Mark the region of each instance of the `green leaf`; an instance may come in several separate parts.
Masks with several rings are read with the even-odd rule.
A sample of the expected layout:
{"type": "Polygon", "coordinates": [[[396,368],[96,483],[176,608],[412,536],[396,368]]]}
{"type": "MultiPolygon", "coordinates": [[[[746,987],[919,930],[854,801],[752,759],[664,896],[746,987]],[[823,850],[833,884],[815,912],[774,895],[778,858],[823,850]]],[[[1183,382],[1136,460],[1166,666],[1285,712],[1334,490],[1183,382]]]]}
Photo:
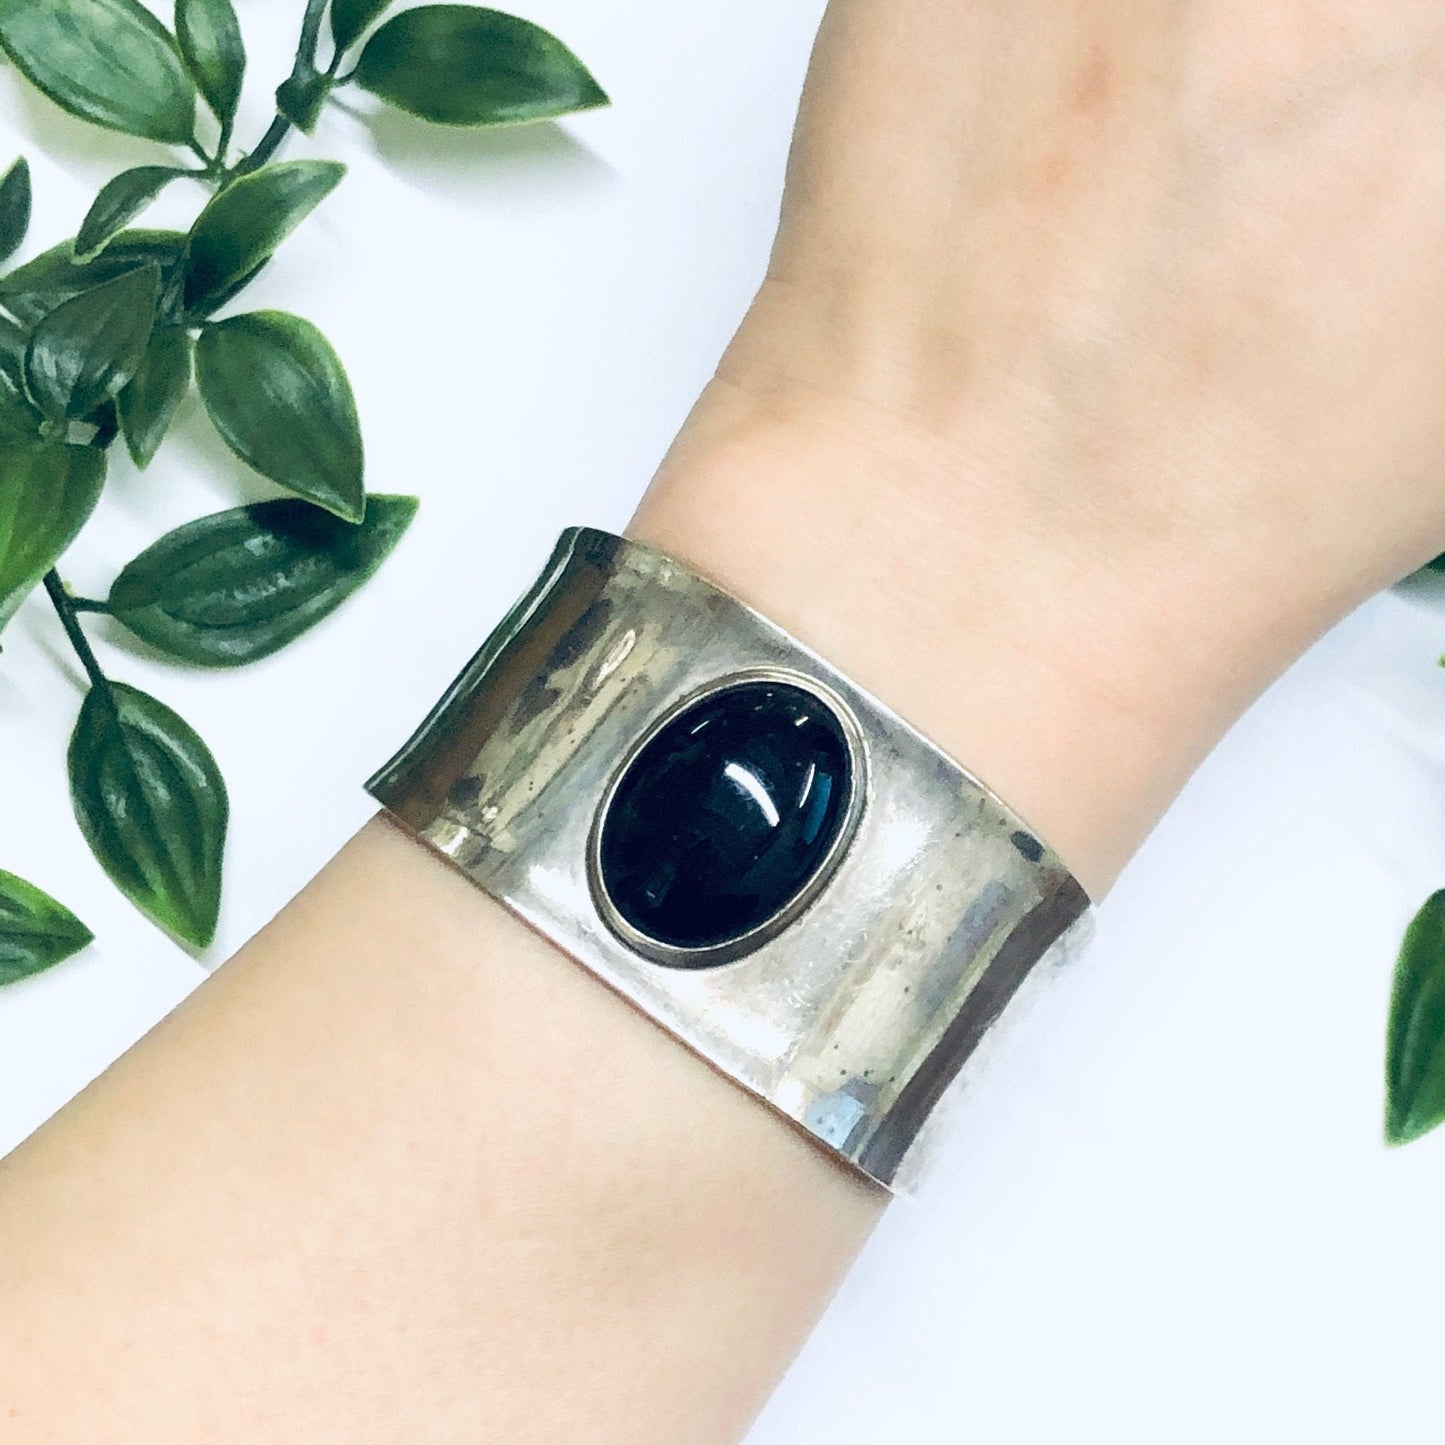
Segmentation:
{"type": "Polygon", "coordinates": [[[160,166],[141,166],[118,174],[101,189],[86,215],[73,244],[75,258],[83,262],[92,258],[171,181],[193,173],[184,169],[160,166]]]}
{"type": "Polygon", "coordinates": [[[16,387],[7,372],[0,371],[0,446],[38,441],[41,435],[42,421],[20,389],[16,387]]]}
{"type": "Polygon", "coordinates": [[[240,98],[246,65],[245,49],[236,14],[230,0],[175,0],[176,33],[183,62],[228,137],[240,98]]]}
{"type": "Polygon", "coordinates": [[[23,74],[50,99],[75,116],[107,128],[163,142],[186,144],[193,135],[195,93],[166,28],[137,0],[0,0],[0,44],[23,74]]]}
{"type": "Polygon", "coordinates": [[[1387,1032],[1385,1137],[1390,1144],[1399,1146],[1421,1136],[1445,1120],[1445,888],[1428,898],[1407,930],[1397,962],[1387,1032]]]}
{"type": "Polygon", "coordinates": [[[465,5],[444,4],[411,9],[394,17],[371,36],[361,54],[355,77],[359,84],[390,104],[431,122],[467,126],[511,124],[550,118],[608,104],[608,97],[579,59],[556,37],[534,24],[502,12],[465,5]]]}
{"type": "Polygon", "coordinates": [[[25,358],[25,377],[28,393],[43,413],[55,420],[83,417],[123,387],[142,362],[156,316],[160,287],[160,269],[153,264],[129,271],[104,284],[70,299],[45,315],[32,330],[25,358]]]}
{"type": "Polygon", "coordinates": [[[0,314],[0,443],[38,440],[42,419],[30,402],[24,390],[24,355],[28,340],[27,331],[8,318],[0,314]]]}
{"type": "Polygon", "coordinates": [[[0,312],[0,373],[8,372],[17,382],[23,379],[23,362],[28,339],[28,330],[0,312]]]}
{"type": "Polygon", "coordinates": [[[364,510],[362,441],[352,394],[343,366],[324,336],[311,323],[280,311],[263,311],[237,316],[205,328],[196,346],[198,388],[212,421],[235,454],[259,473],[350,522],[360,522],[364,510]]]}
{"type": "Polygon", "coordinates": [[[173,659],[201,666],[232,667],[255,661],[279,650],[338,607],[377,570],[410,524],[418,505],[414,497],[373,494],[367,498],[364,521],[355,526],[298,499],[283,498],[220,512],[177,528],[126,565],[111,589],[107,610],[138,637],[173,659]]]}
{"type": "Polygon", "coordinates": [[[185,303],[193,312],[214,304],[214,298],[265,262],[297,225],[337,185],[345,173],[345,167],[335,162],[301,160],[266,166],[227,185],[205,206],[189,235],[185,283],[185,303]]]}
{"type": "Polygon", "coordinates": [[[301,65],[275,90],[276,109],[304,133],[311,134],[331,89],[332,79],[311,66],[301,65]]]}
{"type": "Polygon", "coordinates": [[[27,443],[40,439],[43,420],[33,408],[21,387],[16,386],[8,371],[0,368],[0,446],[17,443],[27,443]]]}
{"type": "Polygon", "coordinates": [[[331,0],[330,21],[335,50],[339,53],[346,50],[357,41],[365,30],[388,8],[392,0],[331,0]]]}
{"type": "Polygon", "coordinates": [[[178,327],[157,327],[151,334],[142,363],[117,397],[120,426],[129,452],[136,466],[143,469],[149,464],[169,427],[177,407],[189,389],[192,373],[192,342],[188,331],[178,327]]]}
{"type": "Polygon", "coordinates": [[[82,262],[75,258],[71,241],[64,242],[0,278],[0,305],[27,327],[35,324],[41,317],[73,297],[150,263],[159,266],[164,276],[175,267],[183,255],[186,238],[179,232],[137,229],[120,233],[95,258],[82,262]]]}
{"type": "Polygon", "coordinates": [[[0,869],[0,987],[37,974],[65,960],[93,941],[93,934],[75,915],[46,893],[12,873],[0,869]]]}
{"type": "Polygon", "coordinates": [[[122,683],[89,690],[71,739],[67,757],[73,808],[86,843],[112,880],[142,912],[190,946],[203,947],[213,939],[218,913],[228,804],[224,782],[213,757],[201,738],[173,711],[148,694],[122,683]]]}
{"type": "Polygon", "coordinates": [[[91,513],[102,491],[106,466],[104,453],[91,447],[66,444],[0,445],[0,628],[9,621],[20,604],[74,538],[91,513]]]}
{"type": "Polygon", "coordinates": [[[186,324],[197,325],[208,319],[212,313],[222,307],[237,294],[248,286],[270,263],[268,259],[242,276],[215,296],[206,298],[202,304],[184,309],[183,318],[186,324]]]}
{"type": "Polygon", "coordinates": [[[0,263],[8,259],[22,243],[28,230],[31,213],[31,179],[27,161],[22,157],[15,161],[0,181],[0,263]]]}

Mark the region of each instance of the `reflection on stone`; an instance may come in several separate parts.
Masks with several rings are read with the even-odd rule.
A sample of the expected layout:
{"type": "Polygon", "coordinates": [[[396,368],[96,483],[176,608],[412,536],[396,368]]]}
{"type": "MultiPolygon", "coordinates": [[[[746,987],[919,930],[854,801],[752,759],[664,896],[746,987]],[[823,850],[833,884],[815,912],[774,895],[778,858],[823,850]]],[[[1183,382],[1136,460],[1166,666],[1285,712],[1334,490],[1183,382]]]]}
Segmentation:
{"type": "Polygon", "coordinates": [[[613,797],[600,838],[598,860],[602,882],[617,912],[640,934],[676,949],[707,949],[735,940],[759,927],[795,899],[829,856],[848,810],[852,765],[846,734],[830,707],[813,693],[791,684],[762,680],[737,683],[698,700],[667,723],[630,764],[613,797]]]}

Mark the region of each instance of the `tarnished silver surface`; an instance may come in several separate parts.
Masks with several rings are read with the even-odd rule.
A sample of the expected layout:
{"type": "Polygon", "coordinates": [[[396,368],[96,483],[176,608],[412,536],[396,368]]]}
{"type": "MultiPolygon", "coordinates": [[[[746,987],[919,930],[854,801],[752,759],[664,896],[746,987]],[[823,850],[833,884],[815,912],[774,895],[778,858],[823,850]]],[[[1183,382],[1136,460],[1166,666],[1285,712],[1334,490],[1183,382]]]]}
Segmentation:
{"type": "Polygon", "coordinates": [[[1074,948],[1089,918],[1088,898],[1062,862],[999,798],[881,704],[765,618],[653,549],[597,530],[566,531],[537,583],[502,622],[402,751],[367,784],[373,795],[420,838],[739,1084],[758,1095],[876,1181],[893,1188],[917,1170],[916,1140],[931,1111],[1029,974],[1074,948]],[[837,699],[862,762],[856,825],[830,874],[786,925],[741,958],[698,969],[671,968],[637,951],[609,923],[588,868],[595,820],[624,759],[678,703],[729,678],[761,672],[795,681],[837,699]]]}

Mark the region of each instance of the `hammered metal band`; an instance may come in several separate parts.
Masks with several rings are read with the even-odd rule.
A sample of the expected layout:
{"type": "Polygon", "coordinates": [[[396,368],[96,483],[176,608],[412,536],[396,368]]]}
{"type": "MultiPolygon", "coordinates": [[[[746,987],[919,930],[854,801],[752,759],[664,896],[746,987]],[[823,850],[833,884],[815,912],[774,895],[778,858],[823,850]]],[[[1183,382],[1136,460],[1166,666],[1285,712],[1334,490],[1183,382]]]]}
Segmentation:
{"type": "Polygon", "coordinates": [[[369,792],[420,839],[718,1068],[880,1184],[893,1188],[915,1173],[921,1127],[1020,987],[1042,964],[1071,954],[1090,918],[1089,899],[1062,862],[1004,802],[888,709],[761,615],[664,554],[604,531],[566,530],[541,576],[480,649],[409,742],[368,784],[369,792]],[[640,934],[621,917],[598,870],[598,838],[609,802],[639,749],[689,706],[748,680],[796,690],[836,715],[851,754],[850,795],[838,814],[837,838],[805,887],[761,927],[698,958],[640,934]]]}

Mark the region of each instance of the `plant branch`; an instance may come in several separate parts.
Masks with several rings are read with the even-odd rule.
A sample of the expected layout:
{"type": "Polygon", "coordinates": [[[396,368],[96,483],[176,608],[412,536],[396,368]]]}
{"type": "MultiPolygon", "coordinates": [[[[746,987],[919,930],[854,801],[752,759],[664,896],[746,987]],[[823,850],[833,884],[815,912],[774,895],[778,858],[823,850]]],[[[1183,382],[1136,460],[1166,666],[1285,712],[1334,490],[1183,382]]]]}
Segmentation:
{"type": "Polygon", "coordinates": [[[275,153],[290,131],[291,123],[285,116],[277,114],[258,145],[230,171],[232,180],[262,167],[275,153]]]}
{"type": "Polygon", "coordinates": [[[296,55],[296,69],[314,65],[323,13],[326,7],[326,0],[308,0],[296,55]]]}
{"type": "MultiPolygon", "coordinates": [[[[297,79],[314,70],[322,20],[328,0],[308,0],[292,71],[291,78],[297,79]]],[[[285,116],[278,113],[255,148],[231,169],[227,179],[233,179],[251,173],[267,163],[283,143],[292,128],[292,122],[285,116]]]]}
{"type": "Polygon", "coordinates": [[[81,627],[74,602],[57,573],[53,568],[44,575],[44,586],[72,646],[80,660],[93,686],[100,688],[106,697],[111,696],[110,685],[81,627]]]}

